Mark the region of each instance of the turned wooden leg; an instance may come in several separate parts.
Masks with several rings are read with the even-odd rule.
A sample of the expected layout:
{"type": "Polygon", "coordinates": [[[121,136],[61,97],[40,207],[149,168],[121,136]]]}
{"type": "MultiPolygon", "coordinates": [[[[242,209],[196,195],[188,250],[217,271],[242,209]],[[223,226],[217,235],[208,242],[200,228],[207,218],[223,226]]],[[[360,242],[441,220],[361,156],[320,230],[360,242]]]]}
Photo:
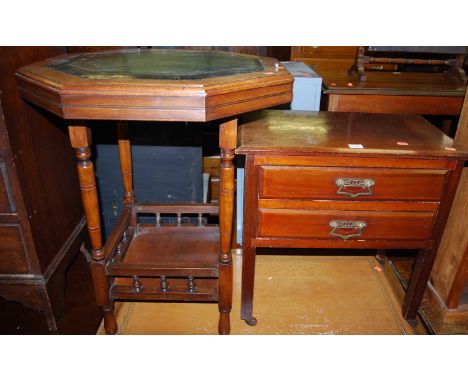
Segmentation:
{"type": "Polygon", "coordinates": [[[133,181],[132,160],[131,147],[129,134],[128,123],[126,122],[119,122],[117,128],[118,143],[120,163],[124,188],[124,203],[128,203],[132,204],[135,200],[133,188],[133,181]]]}
{"type": "Polygon", "coordinates": [[[245,321],[248,325],[253,326],[257,325],[257,321],[255,317],[253,317],[253,294],[254,288],[255,266],[255,253],[256,249],[249,246],[250,245],[243,244],[242,253],[242,281],[241,304],[241,319],[245,321]]]}
{"type": "MultiPolygon", "coordinates": [[[[135,203],[135,199],[133,187],[133,180],[132,161],[131,146],[128,126],[128,122],[119,122],[117,126],[117,130],[119,154],[124,190],[124,199],[123,203],[133,207],[135,203]]],[[[135,226],[136,224],[136,216],[133,209],[132,217],[130,225],[135,226]]]]}
{"type": "Polygon", "coordinates": [[[237,120],[233,120],[220,125],[220,133],[219,144],[221,151],[220,184],[220,244],[219,267],[219,280],[218,284],[219,294],[218,306],[220,314],[218,329],[219,334],[230,334],[230,314],[232,306],[232,292],[233,276],[231,248],[234,202],[234,167],[233,160],[235,155],[234,150],[237,145],[237,120]]]}
{"type": "Polygon", "coordinates": [[[117,324],[115,318],[112,302],[109,297],[109,281],[105,273],[105,269],[106,255],[103,246],[101,228],[99,205],[93,164],[91,160],[91,152],[90,148],[91,140],[91,135],[90,130],[83,126],[70,126],[69,131],[72,147],[75,148],[75,154],[78,161],[77,167],[84,211],[87,221],[87,226],[91,244],[91,261],[90,265],[97,302],[101,307],[104,314],[104,321],[105,329],[107,334],[115,334],[117,330],[117,324]]]}

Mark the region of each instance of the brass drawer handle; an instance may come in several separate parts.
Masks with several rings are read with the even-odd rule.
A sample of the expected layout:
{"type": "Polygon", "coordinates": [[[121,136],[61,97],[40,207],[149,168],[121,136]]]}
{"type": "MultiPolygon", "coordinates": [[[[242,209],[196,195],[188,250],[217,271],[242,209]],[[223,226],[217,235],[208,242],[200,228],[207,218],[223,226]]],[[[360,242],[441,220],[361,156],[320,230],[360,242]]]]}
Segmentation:
{"type": "Polygon", "coordinates": [[[376,183],[373,179],[351,178],[338,178],[335,182],[338,187],[337,194],[340,195],[346,195],[352,198],[355,198],[359,196],[368,196],[372,195],[372,188],[376,183]],[[355,189],[357,188],[363,190],[358,192],[352,191],[346,191],[347,188],[355,189]]]}
{"type": "Polygon", "coordinates": [[[360,237],[362,234],[362,230],[367,226],[366,222],[362,221],[350,221],[334,220],[329,222],[329,226],[333,229],[329,232],[330,236],[335,236],[339,237],[344,240],[354,237],[360,237]],[[346,235],[335,232],[341,229],[348,230],[356,230],[356,233],[351,233],[346,235]]]}

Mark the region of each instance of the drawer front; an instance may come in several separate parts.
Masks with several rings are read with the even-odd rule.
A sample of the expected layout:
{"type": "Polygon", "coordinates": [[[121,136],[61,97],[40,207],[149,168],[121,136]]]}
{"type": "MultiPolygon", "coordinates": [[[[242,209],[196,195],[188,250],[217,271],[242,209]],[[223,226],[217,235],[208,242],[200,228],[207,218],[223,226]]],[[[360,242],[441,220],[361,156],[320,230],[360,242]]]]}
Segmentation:
{"type": "Polygon", "coordinates": [[[25,248],[23,244],[23,240],[20,227],[16,225],[0,225],[0,274],[14,274],[29,273],[29,267],[25,248]]]}
{"type": "Polygon", "coordinates": [[[431,234],[435,213],[431,212],[386,212],[364,211],[304,210],[290,210],[260,209],[258,213],[259,222],[257,236],[262,237],[314,238],[319,239],[344,240],[428,240],[431,234]]]}
{"type": "Polygon", "coordinates": [[[259,197],[266,199],[280,198],[293,199],[372,200],[407,200],[438,201],[443,191],[447,170],[417,169],[360,168],[289,166],[260,166],[259,197]]]}

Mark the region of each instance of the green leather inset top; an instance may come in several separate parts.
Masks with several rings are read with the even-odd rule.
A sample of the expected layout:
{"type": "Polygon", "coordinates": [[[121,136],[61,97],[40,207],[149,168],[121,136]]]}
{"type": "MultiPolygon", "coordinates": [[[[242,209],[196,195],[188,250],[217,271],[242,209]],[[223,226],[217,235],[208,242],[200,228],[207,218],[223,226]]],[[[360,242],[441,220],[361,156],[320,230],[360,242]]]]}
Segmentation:
{"type": "Polygon", "coordinates": [[[192,80],[241,74],[261,71],[265,68],[257,57],[226,52],[212,51],[198,51],[155,49],[146,49],[131,51],[110,51],[102,53],[79,55],[57,61],[49,65],[53,69],[84,78],[99,79],[150,79],[173,80],[192,80]]]}

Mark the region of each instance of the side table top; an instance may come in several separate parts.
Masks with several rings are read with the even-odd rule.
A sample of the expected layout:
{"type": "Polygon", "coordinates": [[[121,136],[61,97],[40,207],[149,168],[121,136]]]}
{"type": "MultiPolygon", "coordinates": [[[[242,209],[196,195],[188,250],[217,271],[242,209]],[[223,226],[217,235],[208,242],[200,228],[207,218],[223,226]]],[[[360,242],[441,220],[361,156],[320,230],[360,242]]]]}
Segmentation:
{"type": "Polygon", "coordinates": [[[208,121],[290,102],[292,97],[293,78],[277,59],[228,52],[179,50],[175,49],[132,49],[126,50],[61,55],[19,69],[17,73],[18,86],[21,97],[65,119],[97,119],[165,121],[208,121]]]}
{"type": "Polygon", "coordinates": [[[292,155],[313,155],[328,154],[345,155],[392,156],[422,158],[451,158],[468,159],[468,147],[456,146],[451,138],[447,136],[421,116],[333,112],[306,112],[282,110],[265,110],[250,114],[244,119],[245,123],[241,125],[240,144],[235,153],[242,154],[249,154],[274,153],[292,155]]]}
{"type": "Polygon", "coordinates": [[[319,73],[323,78],[323,88],[325,94],[362,94],[385,95],[413,95],[436,96],[450,96],[463,97],[465,93],[466,87],[451,79],[442,73],[425,73],[403,72],[366,72],[367,80],[362,82],[354,75],[350,75],[345,71],[324,71],[319,73]]]}

